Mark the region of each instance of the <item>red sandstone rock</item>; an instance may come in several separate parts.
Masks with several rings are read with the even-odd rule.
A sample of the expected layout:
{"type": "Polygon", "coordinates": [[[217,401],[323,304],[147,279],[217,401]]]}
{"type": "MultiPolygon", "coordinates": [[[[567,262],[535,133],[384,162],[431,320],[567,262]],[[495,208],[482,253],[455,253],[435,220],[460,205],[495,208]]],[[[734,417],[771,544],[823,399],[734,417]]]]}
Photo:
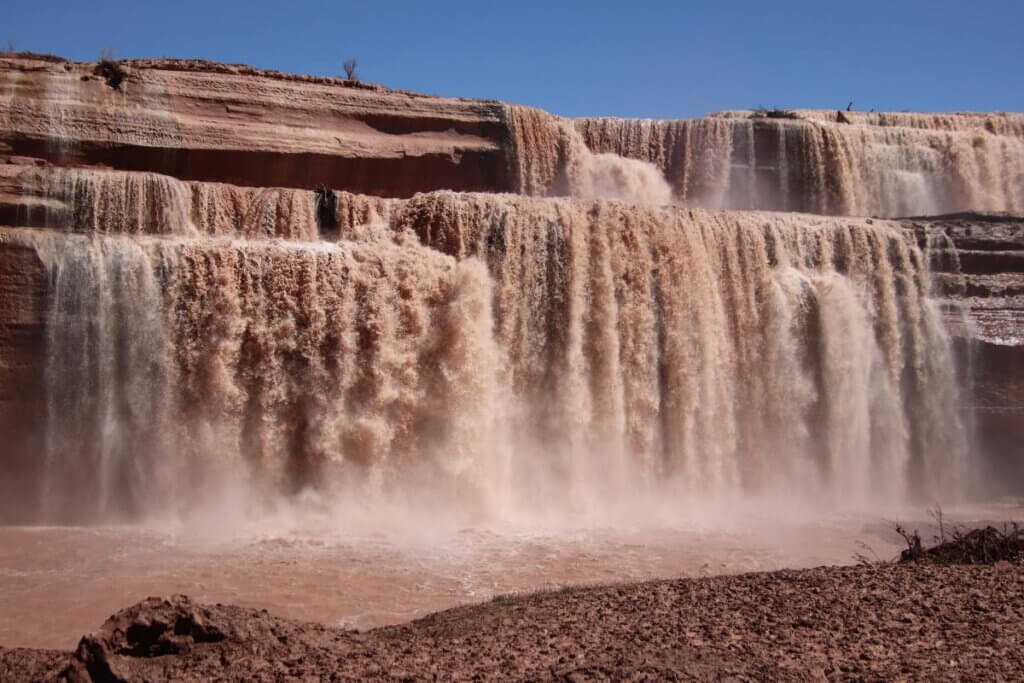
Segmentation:
{"type": "Polygon", "coordinates": [[[182,178],[259,186],[313,187],[320,185],[385,196],[406,196],[435,189],[499,191],[507,188],[501,105],[493,102],[448,99],[349,83],[339,79],[294,77],[242,67],[167,60],[149,60],[126,63],[128,76],[117,91],[92,75],[93,64],[0,57],[0,152],[48,159],[54,163],[103,165],[129,170],[149,170],[182,178]]]}

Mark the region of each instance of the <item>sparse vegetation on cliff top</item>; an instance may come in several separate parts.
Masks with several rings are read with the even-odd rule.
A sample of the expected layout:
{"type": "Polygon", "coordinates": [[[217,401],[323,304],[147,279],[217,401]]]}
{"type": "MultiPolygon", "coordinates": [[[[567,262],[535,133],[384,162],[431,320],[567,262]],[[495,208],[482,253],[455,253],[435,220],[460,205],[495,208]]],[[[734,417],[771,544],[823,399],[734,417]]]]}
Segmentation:
{"type": "Polygon", "coordinates": [[[115,90],[120,90],[121,84],[127,76],[127,72],[118,60],[114,58],[113,52],[109,49],[102,49],[100,59],[97,63],[93,71],[94,75],[98,75],[104,78],[106,84],[115,90]]]}
{"type": "Polygon", "coordinates": [[[795,111],[776,108],[769,109],[762,106],[759,106],[752,110],[752,118],[790,119],[799,119],[800,117],[795,111]]]}
{"type": "Polygon", "coordinates": [[[357,72],[358,62],[356,59],[348,59],[342,64],[346,75],[346,80],[351,81],[359,81],[359,76],[357,72]]]}

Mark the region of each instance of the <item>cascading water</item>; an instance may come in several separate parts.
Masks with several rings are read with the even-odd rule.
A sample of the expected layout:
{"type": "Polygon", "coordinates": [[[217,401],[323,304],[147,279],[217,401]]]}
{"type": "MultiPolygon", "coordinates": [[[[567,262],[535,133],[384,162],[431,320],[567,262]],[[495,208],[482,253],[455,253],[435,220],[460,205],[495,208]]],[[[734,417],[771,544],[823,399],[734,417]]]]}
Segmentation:
{"type": "Polygon", "coordinates": [[[140,513],[147,498],[158,490],[159,470],[175,461],[160,457],[172,443],[168,396],[174,377],[171,366],[163,359],[168,340],[163,315],[161,283],[144,245],[128,238],[76,237],[56,240],[51,235],[36,236],[36,248],[49,274],[51,303],[47,318],[45,382],[46,410],[45,459],[40,471],[39,514],[45,520],[116,518],[125,512],[140,513]]]}
{"type": "Polygon", "coordinates": [[[28,210],[27,223],[44,227],[50,227],[78,233],[165,234],[186,235],[193,232],[188,203],[189,193],[187,185],[173,178],[156,174],[55,168],[43,170],[31,170],[23,175],[23,192],[38,199],[37,204],[28,210]]]}
{"type": "Polygon", "coordinates": [[[618,199],[641,204],[660,205],[671,203],[672,190],[656,167],[643,159],[632,159],[616,154],[596,154],[589,149],[571,123],[540,110],[519,106],[507,106],[506,115],[511,137],[511,155],[514,161],[511,175],[517,191],[530,195],[570,196],[586,199],[618,199]]]}
{"type": "Polygon", "coordinates": [[[597,153],[609,153],[650,162],[667,178],[676,199],[687,205],[715,208],[728,206],[724,192],[728,189],[733,139],[733,127],[728,120],[713,118],[671,121],[611,119],[580,119],[575,122],[575,127],[587,147],[597,153]]]}
{"type": "MultiPolygon", "coordinates": [[[[243,237],[249,239],[276,238],[316,242],[325,231],[317,222],[314,193],[296,189],[239,187],[225,184],[185,182],[160,174],[68,168],[30,169],[21,175],[22,193],[29,201],[24,210],[23,223],[33,227],[56,228],[67,232],[112,234],[243,237]]],[[[389,216],[395,200],[337,192],[333,225],[322,237],[329,238],[358,239],[367,226],[375,226],[389,216]]]]}
{"type": "MultiPolygon", "coordinates": [[[[881,114],[847,114],[850,124],[837,123],[835,112],[794,111],[786,114],[797,118],[752,117],[751,112],[732,112],[699,120],[665,121],[613,119],[581,119],[574,122],[587,147],[596,152],[617,154],[653,163],[668,179],[676,199],[684,204],[711,208],[774,209],[836,215],[910,216],[970,210],[1019,212],[1024,210],[1024,116],[1017,114],[965,115],[881,114]]],[[[541,143],[544,135],[534,132],[525,138],[525,145],[541,143]]],[[[527,160],[545,156],[543,152],[529,151],[527,160]]],[[[541,195],[532,184],[523,189],[541,195]]]]}
{"type": "Polygon", "coordinates": [[[88,181],[66,173],[48,185],[82,236],[42,231],[32,239],[53,284],[47,323],[48,452],[41,485],[44,515],[59,519],[124,515],[183,505],[217,481],[246,478],[272,491],[343,487],[349,496],[424,486],[451,503],[502,515],[528,510],[597,512],[644,495],[697,500],[793,492],[828,507],[855,507],[916,496],[954,498],[964,491],[966,447],[948,338],[930,293],[926,260],[911,238],[895,225],[819,217],[641,207],[613,202],[434,193],[399,202],[338,195],[339,242],[318,241],[313,192],[284,190],[268,193],[182,183],[145,174],[99,174],[88,181]]]}
{"type": "MultiPolygon", "coordinates": [[[[222,239],[182,240],[117,236],[64,239],[43,235],[35,243],[54,287],[48,321],[46,388],[48,404],[47,456],[43,479],[43,514],[58,518],[127,516],[193,500],[191,488],[213,476],[245,478],[251,473],[288,491],[318,481],[321,468],[359,463],[364,474],[386,478],[407,459],[421,468],[429,455],[455,437],[454,449],[473,451],[471,413],[492,404],[481,378],[495,367],[475,368],[488,360],[488,327],[473,320],[490,310],[472,283],[486,291],[487,279],[473,263],[458,264],[431,249],[389,244],[268,243],[222,239]],[[463,394],[478,386],[468,404],[463,394]]],[[[440,463],[439,467],[463,478],[479,459],[440,463]]]]}
{"type": "Polygon", "coordinates": [[[509,355],[514,394],[525,398],[530,412],[528,429],[549,453],[562,443],[568,462],[579,462],[576,451],[637,465],[640,476],[673,480],[679,490],[715,495],[780,486],[833,492],[853,501],[904,495],[911,486],[933,493],[957,490],[965,444],[956,409],[956,387],[949,345],[937,307],[928,297],[928,278],[921,253],[895,227],[813,217],[639,209],[619,204],[510,200],[438,194],[413,200],[405,215],[426,243],[460,257],[483,257],[495,281],[495,336],[509,355]]]}
{"type": "Polygon", "coordinates": [[[125,64],[128,76],[117,90],[82,63],[4,56],[0,81],[0,543],[0,641],[6,646],[73,648],[79,637],[135,597],[184,591],[200,602],[258,605],[279,616],[366,629],[500,594],[580,584],[810,567],[848,562],[858,546],[885,558],[900,549],[879,519],[921,520],[921,504],[941,504],[954,522],[1004,515],[973,504],[1016,490],[1018,388],[1020,219],[987,216],[891,220],[862,217],[956,210],[1022,210],[1024,115],[869,114],[806,111],[728,112],[693,121],[568,120],[526,107],[415,95],[376,86],[197,62],[146,60],[125,64]]]}

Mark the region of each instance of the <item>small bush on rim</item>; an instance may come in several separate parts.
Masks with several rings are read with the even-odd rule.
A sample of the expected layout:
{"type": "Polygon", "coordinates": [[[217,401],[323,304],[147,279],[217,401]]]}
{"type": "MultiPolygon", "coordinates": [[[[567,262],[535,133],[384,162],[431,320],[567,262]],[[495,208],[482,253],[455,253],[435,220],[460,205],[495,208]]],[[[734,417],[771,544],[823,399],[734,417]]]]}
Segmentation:
{"type": "Polygon", "coordinates": [[[115,90],[120,90],[121,83],[124,81],[128,74],[119,61],[114,58],[113,52],[109,49],[101,49],[100,59],[93,71],[94,75],[99,75],[104,79],[108,86],[115,90]]]}
{"type": "Polygon", "coordinates": [[[359,77],[357,71],[358,63],[356,59],[348,59],[342,64],[346,75],[346,80],[351,81],[359,81],[359,77]]]}

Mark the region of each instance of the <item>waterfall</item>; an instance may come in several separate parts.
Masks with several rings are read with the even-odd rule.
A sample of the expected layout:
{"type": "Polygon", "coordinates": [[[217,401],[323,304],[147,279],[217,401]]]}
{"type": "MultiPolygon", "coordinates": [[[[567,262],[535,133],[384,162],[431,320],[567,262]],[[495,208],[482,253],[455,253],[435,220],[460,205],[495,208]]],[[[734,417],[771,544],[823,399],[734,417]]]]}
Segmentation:
{"type": "Polygon", "coordinates": [[[253,188],[214,183],[184,182],[162,174],[57,167],[44,169],[30,169],[20,175],[25,226],[52,228],[79,233],[198,236],[232,236],[252,239],[271,238],[311,241],[323,238],[359,239],[360,232],[387,219],[397,202],[393,200],[336,191],[332,228],[325,229],[317,223],[314,192],[284,188],[253,188]]]}
{"type": "Polygon", "coordinates": [[[188,206],[189,192],[186,184],[171,177],[150,173],[132,173],[62,168],[32,169],[22,175],[23,194],[38,200],[28,209],[27,224],[60,229],[78,233],[163,234],[187,235],[194,232],[188,206]]]}
{"type": "Polygon", "coordinates": [[[569,196],[586,199],[617,199],[641,204],[660,205],[671,203],[672,191],[657,168],[646,159],[633,159],[614,154],[592,152],[571,123],[540,110],[515,105],[506,107],[506,117],[511,139],[511,147],[513,187],[520,193],[542,196],[569,196]]]}
{"type": "Polygon", "coordinates": [[[527,425],[515,431],[533,435],[550,454],[562,449],[571,463],[580,449],[592,458],[627,459],[643,478],[672,480],[683,491],[717,494],[782,486],[831,491],[850,501],[866,501],[879,494],[901,496],[912,488],[933,493],[958,489],[966,440],[957,416],[957,391],[949,341],[937,306],[929,296],[927,265],[919,249],[896,226],[817,217],[643,209],[617,204],[463,196],[439,193],[414,199],[404,215],[425,242],[461,258],[485,259],[495,281],[495,333],[509,360],[513,393],[525,400],[527,425]]]}
{"type": "MultiPolygon", "coordinates": [[[[851,124],[836,123],[836,113],[795,111],[792,118],[753,117],[750,112],[733,112],[692,121],[657,121],[604,118],[576,120],[575,126],[589,149],[650,162],[665,175],[677,200],[687,205],[713,208],[772,209],[838,215],[909,216],[972,210],[1021,212],[1024,208],[1024,116],[1017,114],[955,115],[891,114],[848,114],[851,124]]],[[[524,145],[541,144],[548,150],[556,147],[535,134],[524,138],[524,145]]],[[[550,154],[529,149],[526,159],[543,158],[551,165],[550,154]]],[[[530,194],[542,194],[530,183],[522,188],[530,194]]]]}
{"type": "Polygon", "coordinates": [[[166,361],[167,333],[163,318],[163,297],[156,265],[144,246],[130,239],[77,236],[60,239],[53,235],[37,235],[33,239],[50,281],[50,306],[46,321],[46,358],[44,384],[46,403],[45,455],[40,474],[40,517],[47,520],[116,518],[122,514],[142,512],[160,477],[159,469],[175,460],[162,458],[173,445],[168,393],[174,381],[173,367],[166,361]]]}
{"type": "Polygon", "coordinates": [[[317,241],[313,193],[192,187],[129,174],[99,175],[94,186],[59,180],[76,206],[68,234],[34,230],[31,239],[52,283],[46,325],[47,446],[40,488],[46,519],[111,518],[182,505],[224,478],[251,481],[278,494],[343,484],[348,492],[422,486],[445,492],[445,501],[493,510],[594,509],[646,493],[693,501],[743,495],[792,495],[852,509],[916,497],[956,498],[964,489],[966,445],[948,336],[929,290],[928,264],[910,233],[883,221],[635,206],[616,202],[437,192],[404,200],[362,200],[338,194],[341,227],[335,241],[317,241]]]}
{"type": "Polygon", "coordinates": [[[634,120],[607,118],[578,119],[574,125],[588,147],[596,153],[609,153],[650,162],[667,178],[677,199],[688,205],[716,208],[724,205],[723,189],[727,186],[733,145],[733,131],[730,122],[716,118],[693,120],[661,121],[648,119],[634,120]]]}
{"type": "Polygon", "coordinates": [[[437,467],[465,480],[475,477],[474,435],[487,431],[471,417],[487,418],[494,367],[489,339],[487,281],[478,263],[457,263],[430,249],[390,244],[267,242],[209,238],[187,240],[117,236],[67,237],[42,234],[32,238],[52,284],[46,353],[47,449],[42,485],[43,515],[48,518],[106,518],[189,501],[190,487],[215,472],[243,478],[253,475],[288,491],[318,480],[320,469],[355,463],[385,479],[406,460],[420,465],[432,454],[454,448],[465,462],[438,462],[437,467]]]}

